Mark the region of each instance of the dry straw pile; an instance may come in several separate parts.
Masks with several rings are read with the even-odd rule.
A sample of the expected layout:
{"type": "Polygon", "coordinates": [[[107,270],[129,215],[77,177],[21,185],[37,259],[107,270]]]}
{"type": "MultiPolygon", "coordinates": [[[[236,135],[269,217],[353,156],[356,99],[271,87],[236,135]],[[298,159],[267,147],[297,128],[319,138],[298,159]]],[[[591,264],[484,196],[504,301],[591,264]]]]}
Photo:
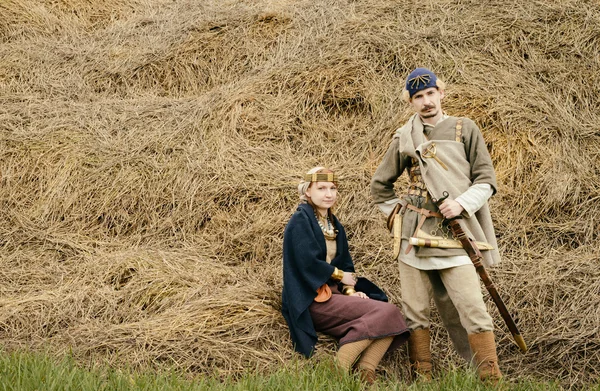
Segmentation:
{"type": "MultiPolygon", "coordinates": [[[[600,4],[590,0],[483,1],[301,0],[106,0],[7,0],[0,2],[0,343],[5,349],[24,348],[72,354],[83,362],[146,367],[174,366],[191,373],[241,374],[246,367],[269,372],[295,357],[280,310],[282,231],[297,202],[295,187],[303,172],[316,165],[330,165],[343,177],[338,215],[346,226],[358,271],[381,284],[395,303],[400,303],[398,274],[382,216],[370,202],[368,184],[394,130],[410,114],[399,98],[403,79],[414,66],[429,66],[450,85],[444,107],[449,114],[470,117],[482,127],[498,173],[499,191],[491,202],[504,263],[491,273],[531,349],[525,356],[518,352],[493,305],[502,367],[508,376],[555,379],[572,388],[596,381],[600,372],[600,273],[599,269],[600,175],[600,4]]],[[[436,327],[434,355],[440,369],[460,364],[440,326],[436,327]]],[[[386,360],[384,367],[391,375],[406,376],[406,354],[401,352],[386,360]]],[[[317,355],[331,355],[336,345],[324,338],[317,355]]]]}

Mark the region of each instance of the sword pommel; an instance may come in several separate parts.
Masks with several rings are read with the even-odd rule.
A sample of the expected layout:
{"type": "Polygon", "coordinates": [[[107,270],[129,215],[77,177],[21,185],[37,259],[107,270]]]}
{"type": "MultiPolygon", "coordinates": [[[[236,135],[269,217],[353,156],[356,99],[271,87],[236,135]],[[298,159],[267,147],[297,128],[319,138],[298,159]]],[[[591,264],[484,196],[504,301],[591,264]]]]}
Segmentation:
{"type": "Polygon", "coordinates": [[[449,197],[449,193],[447,191],[443,191],[442,196],[441,198],[437,199],[433,198],[432,201],[432,202],[438,206],[440,206],[442,202],[448,198],[449,197]]]}

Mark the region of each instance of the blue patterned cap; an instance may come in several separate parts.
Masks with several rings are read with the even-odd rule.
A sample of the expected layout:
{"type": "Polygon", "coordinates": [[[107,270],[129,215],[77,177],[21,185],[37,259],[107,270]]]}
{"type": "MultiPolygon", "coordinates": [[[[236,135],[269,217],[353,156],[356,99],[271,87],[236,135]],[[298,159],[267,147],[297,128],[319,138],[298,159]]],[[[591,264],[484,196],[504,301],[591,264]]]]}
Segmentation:
{"type": "Polygon", "coordinates": [[[414,94],[422,90],[433,87],[437,87],[437,77],[433,72],[428,69],[424,68],[417,68],[411,72],[407,78],[405,88],[408,92],[411,99],[414,94]]]}

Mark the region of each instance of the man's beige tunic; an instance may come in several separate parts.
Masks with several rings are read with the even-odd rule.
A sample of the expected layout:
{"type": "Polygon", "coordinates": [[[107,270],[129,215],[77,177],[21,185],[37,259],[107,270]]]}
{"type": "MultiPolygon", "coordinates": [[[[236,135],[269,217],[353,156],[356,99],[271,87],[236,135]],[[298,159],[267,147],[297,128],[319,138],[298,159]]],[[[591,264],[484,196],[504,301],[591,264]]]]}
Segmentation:
{"type": "MultiPolygon", "coordinates": [[[[457,129],[458,117],[445,117],[432,128],[427,127],[426,132],[419,116],[415,114],[395,134],[388,150],[372,179],[371,190],[375,202],[380,205],[397,199],[394,189],[394,183],[405,170],[410,170],[413,164],[418,164],[423,187],[427,189],[427,198],[416,195],[406,195],[401,197],[416,207],[440,212],[430,197],[440,199],[446,191],[451,199],[460,200],[475,188],[482,186],[494,193],[497,185],[492,163],[480,130],[471,120],[462,117],[460,133],[457,129]],[[434,142],[436,159],[430,154],[424,153],[434,142]]],[[[445,326],[455,346],[462,357],[469,362],[471,353],[466,335],[493,330],[493,321],[487,312],[476,273],[471,262],[464,249],[449,249],[416,247],[406,253],[409,238],[415,233],[421,214],[406,208],[402,225],[402,244],[399,258],[404,312],[410,329],[429,328],[429,298],[432,292],[445,326]]],[[[487,204],[488,193],[475,208],[463,212],[464,225],[475,240],[488,242],[495,250],[483,251],[485,265],[497,263],[499,258],[493,225],[487,204]]],[[[443,228],[438,226],[442,218],[428,217],[422,227],[427,235],[444,236],[443,228]]]]}
{"type": "MultiPolygon", "coordinates": [[[[462,118],[462,128],[461,141],[456,141],[456,126],[458,118],[449,116],[436,125],[426,137],[421,119],[415,113],[405,125],[397,130],[387,151],[372,180],[371,187],[374,203],[380,203],[397,198],[394,189],[394,183],[401,174],[411,166],[412,162],[418,162],[423,180],[431,196],[435,199],[441,198],[444,192],[448,192],[450,198],[455,199],[465,192],[472,185],[485,183],[490,185],[494,193],[497,186],[492,162],[479,128],[468,118],[462,118]],[[422,152],[435,142],[436,156],[447,166],[447,171],[435,158],[425,158],[422,152]]],[[[493,246],[494,250],[482,251],[485,266],[498,263],[500,259],[491,216],[486,202],[472,217],[464,216],[464,224],[475,240],[487,242],[493,246]]],[[[450,257],[453,261],[445,265],[449,267],[464,265],[466,255],[464,249],[416,248],[416,252],[411,251],[412,257],[434,260],[438,258],[450,257]]],[[[400,255],[401,260],[406,257],[406,262],[418,268],[410,259],[410,254],[405,254],[408,240],[414,233],[420,217],[418,213],[409,209],[404,215],[402,227],[402,235],[403,249],[400,255]]],[[[438,226],[442,219],[429,216],[421,229],[429,234],[442,234],[438,226]]],[[[429,197],[419,205],[414,205],[434,211],[440,211],[429,197]]],[[[416,195],[406,198],[413,204],[418,203],[416,195]]],[[[432,269],[427,266],[421,269],[432,269]]],[[[441,265],[445,261],[440,259],[441,265]]]]}

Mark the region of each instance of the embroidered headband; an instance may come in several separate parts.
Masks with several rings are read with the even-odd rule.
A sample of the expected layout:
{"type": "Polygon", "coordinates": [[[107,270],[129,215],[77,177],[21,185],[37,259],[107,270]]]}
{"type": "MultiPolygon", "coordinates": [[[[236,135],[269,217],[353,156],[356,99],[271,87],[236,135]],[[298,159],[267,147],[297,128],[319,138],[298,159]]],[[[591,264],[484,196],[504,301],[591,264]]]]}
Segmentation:
{"type": "Polygon", "coordinates": [[[332,173],[313,173],[311,174],[306,174],[304,177],[304,181],[309,182],[338,182],[338,177],[336,174],[332,173]]]}

